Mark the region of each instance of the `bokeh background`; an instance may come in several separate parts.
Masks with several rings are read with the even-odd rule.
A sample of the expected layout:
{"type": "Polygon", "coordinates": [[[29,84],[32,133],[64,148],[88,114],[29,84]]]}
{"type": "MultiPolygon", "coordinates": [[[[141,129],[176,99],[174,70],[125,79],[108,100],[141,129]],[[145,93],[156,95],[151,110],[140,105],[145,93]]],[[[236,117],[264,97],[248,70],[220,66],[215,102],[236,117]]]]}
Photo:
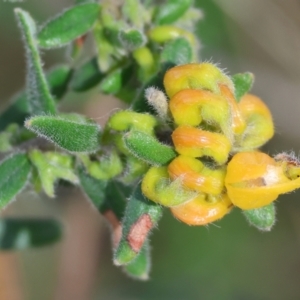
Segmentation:
{"type": "MultiPolygon", "coordinates": [[[[109,231],[104,221],[77,189],[68,190],[60,189],[56,199],[45,199],[29,191],[6,209],[1,215],[55,215],[62,220],[66,227],[64,239],[59,243],[50,247],[18,253],[0,253],[0,299],[51,300],[94,300],[98,299],[117,300],[180,300],[184,299],[223,300],[300,300],[300,192],[282,196],[277,203],[277,222],[272,232],[262,233],[249,226],[237,208],[220,222],[206,227],[188,227],[172,218],[167,211],[152,236],[152,253],[153,257],[151,277],[148,282],[138,282],[128,278],[118,269],[112,265],[109,231]]],[[[215,62],[232,74],[245,71],[254,72],[256,80],[253,91],[267,103],[273,114],[276,126],[276,136],[264,149],[273,155],[282,151],[294,151],[298,156],[300,146],[300,2],[296,0],[195,0],[195,5],[203,10],[203,18],[199,23],[196,34],[201,38],[201,59],[215,62]]],[[[4,108],[8,101],[24,84],[25,73],[24,54],[19,32],[13,14],[13,8],[18,7],[26,9],[41,23],[64,8],[72,5],[72,0],[0,0],[0,109],[4,108]]],[[[63,109],[72,109],[86,113],[102,122],[114,107],[120,107],[120,103],[112,99],[104,103],[99,95],[83,94],[79,98],[69,99],[63,109]]],[[[57,63],[65,62],[65,49],[43,52],[46,69],[57,63]]]]}

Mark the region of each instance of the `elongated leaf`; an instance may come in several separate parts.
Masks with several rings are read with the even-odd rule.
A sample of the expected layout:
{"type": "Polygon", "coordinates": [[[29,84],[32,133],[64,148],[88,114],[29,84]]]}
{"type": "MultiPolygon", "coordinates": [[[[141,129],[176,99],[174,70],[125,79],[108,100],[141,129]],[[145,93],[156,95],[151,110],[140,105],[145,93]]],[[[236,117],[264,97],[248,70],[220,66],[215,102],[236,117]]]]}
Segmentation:
{"type": "Polygon", "coordinates": [[[85,91],[97,85],[104,77],[106,75],[99,71],[97,60],[94,58],[87,62],[77,69],[75,71],[70,84],[71,89],[78,92],[85,91]]]}
{"type": "Polygon", "coordinates": [[[41,29],[38,34],[38,43],[40,47],[45,48],[54,48],[63,46],[90,30],[97,19],[100,11],[100,6],[96,3],[86,3],[84,4],[75,6],[65,11],[61,14],[57,16],[53,19],[47,22],[41,29]]]}
{"type": "Polygon", "coordinates": [[[246,72],[248,73],[239,73],[232,76],[232,80],[234,84],[235,88],[235,95],[237,102],[239,102],[243,96],[251,90],[254,80],[254,76],[252,73],[246,72]]]}
{"type": "Polygon", "coordinates": [[[27,76],[26,81],[27,93],[27,97],[30,109],[32,114],[55,114],[56,110],[55,103],[51,95],[42,67],[42,63],[39,54],[35,37],[36,31],[36,26],[34,21],[28,13],[20,9],[15,9],[15,11],[22,33],[24,43],[26,51],[27,61],[27,76]]]}
{"type": "Polygon", "coordinates": [[[106,201],[103,206],[100,207],[100,212],[104,212],[109,209],[112,210],[119,220],[121,220],[124,216],[125,208],[128,201],[128,199],[132,193],[133,187],[124,185],[120,182],[114,180],[110,180],[108,183],[106,190],[106,201]]]}
{"type": "Polygon", "coordinates": [[[134,260],[123,268],[126,274],[131,277],[135,279],[142,280],[148,280],[149,276],[149,273],[151,265],[150,248],[149,241],[147,240],[144,244],[144,245],[138,256],[137,256],[135,260],[134,260]]]}
{"type": "Polygon", "coordinates": [[[119,92],[122,87],[122,70],[120,69],[118,69],[113,72],[107,75],[102,81],[100,85],[100,91],[106,94],[115,94],[119,92]]]}
{"type": "Polygon", "coordinates": [[[83,166],[78,166],[77,169],[77,173],[80,180],[80,183],[83,190],[87,196],[91,201],[96,208],[98,209],[103,206],[106,199],[106,195],[105,190],[107,185],[107,181],[97,179],[89,175],[86,171],[83,166]]]}
{"type": "Polygon", "coordinates": [[[157,139],[150,135],[140,131],[132,130],[124,135],[123,139],[126,146],[131,153],[138,158],[150,164],[159,166],[160,165],[165,165],[169,163],[169,162],[176,157],[176,151],[171,147],[160,143],[157,139]]]}
{"type": "Polygon", "coordinates": [[[21,250],[29,248],[36,247],[45,246],[57,242],[61,238],[62,234],[62,226],[57,220],[53,219],[35,219],[23,218],[19,219],[9,218],[0,219],[0,250],[21,250]]]}
{"type": "Polygon", "coordinates": [[[192,47],[188,41],[184,38],[178,38],[176,39],[171,41],[167,43],[166,44],[161,54],[161,61],[164,62],[177,65],[183,64],[187,64],[191,62],[192,62],[193,55],[193,51],[192,47]]]}
{"type": "Polygon", "coordinates": [[[122,224],[122,237],[120,242],[114,254],[114,263],[117,265],[125,265],[129,263],[135,259],[142,249],[144,244],[148,237],[149,233],[157,224],[162,215],[162,207],[153,202],[149,201],[142,195],[140,183],[130,198],[128,202],[122,224]]]}
{"type": "Polygon", "coordinates": [[[26,155],[21,153],[18,153],[8,157],[0,162],[0,208],[4,207],[23,189],[27,182],[30,173],[31,167],[28,159],[26,155]]]}
{"type": "Polygon", "coordinates": [[[100,126],[96,123],[72,120],[66,117],[42,116],[36,116],[38,117],[33,117],[25,122],[25,126],[30,130],[52,142],[58,146],[62,148],[71,152],[94,152],[100,147],[98,142],[100,131],[100,126]]]}
{"type": "MultiPolygon", "coordinates": [[[[0,130],[2,130],[11,123],[16,123],[23,126],[24,120],[28,117],[30,113],[30,109],[27,97],[25,92],[21,92],[15,97],[7,107],[0,115],[0,130]]],[[[65,93],[67,89],[68,83],[71,76],[71,71],[69,67],[65,65],[61,65],[55,67],[46,73],[46,79],[49,85],[51,93],[55,98],[56,101],[61,98],[65,93]]]]}
{"type": "Polygon", "coordinates": [[[276,221],[275,213],[276,215],[275,207],[274,203],[272,203],[268,205],[257,209],[246,210],[242,211],[246,218],[250,225],[251,225],[262,231],[270,231],[274,225],[276,221]]]}
{"type": "Polygon", "coordinates": [[[138,31],[140,30],[133,29],[132,29],[125,31],[121,31],[119,34],[119,38],[124,48],[131,50],[138,48],[142,46],[143,46],[146,41],[146,39],[142,32],[138,31]]]}
{"type": "Polygon", "coordinates": [[[187,10],[191,5],[193,1],[191,0],[168,0],[164,5],[160,5],[157,9],[155,16],[155,23],[162,25],[165,24],[171,24],[173,23],[181,17],[187,10]]]}

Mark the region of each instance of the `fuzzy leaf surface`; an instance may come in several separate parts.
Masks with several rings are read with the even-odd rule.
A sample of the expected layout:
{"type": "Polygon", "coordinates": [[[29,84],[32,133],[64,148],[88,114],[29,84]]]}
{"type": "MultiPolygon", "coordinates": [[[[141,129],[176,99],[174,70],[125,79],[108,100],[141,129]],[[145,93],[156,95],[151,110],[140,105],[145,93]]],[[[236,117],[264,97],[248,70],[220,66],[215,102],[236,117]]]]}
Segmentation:
{"type": "Polygon", "coordinates": [[[239,73],[232,76],[232,80],[234,84],[235,88],[235,95],[237,102],[239,102],[243,96],[251,90],[254,80],[254,75],[251,73],[248,72],[244,73],[239,73]]]}
{"type": "Polygon", "coordinates": [[[270,231],[274,225],[276,221],[276,214],[275,207],[274,203],[272,203],[268,205],[260,208],[248,210],[244,210],[243,213],[245,216],[250,225],[251,225],[262,231],[270,231]]]}
{"type": "Polygon", "coordinates": [[[173,159],[176,157],[176,153],[174,149],[167,145],[161,143],[154,137],[144,132],[139,131],[135,130],[132,130],[125,134],[123,138],[125,144],[127,148],[133,155],[142,160],[150,164],[159,166],[160,165],[165,165],[169,163],[173,159]]]}
{"type": "Polygon", "coordinates": [[[53,48],[61,47],[67,44],[78,37],[84,34],[91,29],[98,17],[100,10],[99,4],[95,3],[87,3],[78,5],[66,10],[61,14],[57,16],[53,19],[47,22],[41,29],[38,34],[38,43],[40,47],[48,49],[53,48]]]}
{"type": "Polygon", "coordinates": [[[26,184],[31,170],[31,166],[29,161],[26,155],[21,153],[18,153],[13,155],[6,158],[0,162],[0,208],[4,207],[23,189],[26,184]]]}
{"type": "Polygon", "coordinates": [[[117,265],[126,265],[135,259],[142,249],[144,244],[146,241],[150,232],[157,224],[162,215],[162,207],[144,197],[141,191],[141,185],[139,184],[130,198],[128,202],[122,224],[122,238],[114,254],[114,263],[117,265]]]}
{"type": "Polygon", "coordinates": [[[77,169],[77,174],[79,178],[80,182],[80,184],[84,192],[94,205],[97,209],[98,209],[103,206],[106,198],[106,195],[105,190],[107,186],[107,181],[97,179],[93,177],[88,174],[83,166],[79,166],[77,169]]]}
{"type": "Polygon", "coordinates": [[[135,279],[142,280],[147,280],[149,277],[149,273],[151,266],[150,246],[148,240],[146,240],[142,249],[137,257],[131,262],[123,267],[124,270],[127,275],[135,279]]]}
{"type": "Polygon", "coordinates": [[[193,55],[193,51],[192,47],[188,41],[184,38],[177,38],[167,43],[164,48],[161,54],[161,61],[164,62],[177,65],[190,63],[192,60],[193,55]]]}
{"type": "Polygon", "coordinates": [[[26,80],[27,97],[30,109],[32,114],[55,114],[56,110],[55,103],[53,98],[50,92],[49,87],[44,74],[35,36],[36,36],[36,26],[34,21],[31,17],[27,12],[17,8],[15,11],[19,24],[22,34],[26,52],[27,77],[26,80]]]}
{"type": "Polygon", "coordinates": [[[122,31],[119,33],[119,37],[120,41],[124,48],[131,50],[141,47],[145,42],[145,38],[143,34],[138,30],[135,29],[131,29],[127,31],[122,31]]]}
{"type": "Polygon", "coordinates": [[[71,120],[66,117],[42,116],[37,116],[29,119],[25,122],[25,126],[30,130],[52,142],[58,146],[68,151],[73,152],[82,152],[87,153],[94,152],[100,147],[98,142],[100,131],[100,126],[95,123],[91,122],[75,120],[71,120]]]}
{"type": "Polygon", "coordinates": [[[11,218],[4,218],[0,220],[0,250],[19,250],[28,249],[28,248],[45,246],[56,242],[61,239],[62,233],[62,226],[57,220],[53,219],[27,219],[23,218],[19,219],[11,218]]]}
{"type": "Polygon", "coordinates": [[[155,23],[160,25],[171,24],[173,23],[181,17],[188,9],[191,5],[193,1],[191,0],[168,0],[164,5],[160,5],[157,9],[155,16],[155,23]]]}

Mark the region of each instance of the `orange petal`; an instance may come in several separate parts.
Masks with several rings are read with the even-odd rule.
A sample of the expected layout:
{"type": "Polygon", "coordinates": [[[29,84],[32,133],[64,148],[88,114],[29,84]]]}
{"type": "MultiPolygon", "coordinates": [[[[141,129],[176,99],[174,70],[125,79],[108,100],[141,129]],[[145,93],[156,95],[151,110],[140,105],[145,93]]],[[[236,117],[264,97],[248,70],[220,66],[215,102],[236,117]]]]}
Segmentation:
{"type": "Polygon", "coordinates": [[[205,195],[199,195],[194,199],[182,205],[171,208],[171,211],[174,216],[181,221],[189,225],[205,225],[220,219],[226,215],[230,211],[232,204],[228,196],[223,194],[222,197],[217,199],[215,198],[212,202],[207,200],[205,195]]]}

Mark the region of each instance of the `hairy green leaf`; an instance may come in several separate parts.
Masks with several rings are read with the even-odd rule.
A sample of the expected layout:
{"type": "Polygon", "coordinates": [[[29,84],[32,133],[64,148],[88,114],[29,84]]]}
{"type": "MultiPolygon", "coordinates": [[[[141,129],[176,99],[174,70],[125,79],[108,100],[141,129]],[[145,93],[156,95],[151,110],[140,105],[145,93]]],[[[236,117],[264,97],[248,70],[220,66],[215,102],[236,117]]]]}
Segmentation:
{"type": "Polygon", "coordinates": [[[144,132],[139,131],[135,130],[132,130],[125,134],[123,138],[125,145],[130,152],[136,157],[150,164],[159,166],[160,165],[165,165],[169,163],[173,159],[176,157],[176,152],[171,146],[165,145],[161,143],[154,137],[144,132]]]}
{"type": "Polygon", "coordinates": [[[100,210],[102,213],[108,210],[112,210],[119,220],[123,219],[125,209],[128,199],[132,193],[133,187],[122,184],[122,183],[115,180],[110,180],[108,183],[106,190],[106,201],[103,206],[100,207],[100,210]]]}
{"type": "Polygon", "coordinates": [[[45,48],[54,48],[63,46],[67,44],[78,37],[84,34],[91,29],[98,17],[100,10],[99,4],[95,3],[86,3],[79,5],[75,6],[66,10],[61,14],[52,19],[45,24],[41,29],[38,34],[38,43],[40,47],[45,48]]]}
{"type": "Polygon", "coordinates": [[[58,241],[62,235],[62,226],[57,220],[53,219],[35,219],[23,218],[19,219],[11,218],[4,218],[0,220],[0,250],[21,250],[34,247],[39,247],[48,245],[58,241]]]}
{"type": "Polygon", "coordinates": [[[237,102],[239,102],[243,96],[251,90],[254,80],[254,75],[251,73],[248,72],[244,73],[239,73],[232,76],[232,80],[234,84],[235,88],[235,95],[237,102]]]}
{"type": "Polygon", "coordinates": [[[55,114],[56,110],[55,103],[53,98],[50,93],[49,87],[46,80],[42,67],[42,63],[40,58],[38,49],[35,37],[36,33],[36,26],[34,21],[28,13],[18,8],[15,11],[21,30],[26,51],[27,61],[27,75],[26,82],[27,94],[27,98],[31,112],[31,114],[55,114]]]}
{"type": "Polygon", "coordinates": [[[272,203],[268,205],[260,208],[248,210],[244,210],[243,213],[250,224],[251,225],[262,231],[270,231],[274,225],[276,221],[275,213],[276,215],[275,207],[274,203],[272,203]]]}
{"type": "Polygon", "coordinates": [[[140,183],[130,198],[128,202],[122,224],[122,237],[120,242],[114,254],[114,263],[117,265],[124,265],[128,264],[135,259],[142,249],[144,244],[148,237],[149,233],[157,224],[162,215],[162,207],[155,203],[145,198],[142,193],[140,183]]]}
{"type": "Polygon", "coordinates": [[[70,155],[58,152],[42,152],[36,149],[34,149],[29,152],[29,157],[36,170],[38,174],[38,178],[45,193],[50,197],[54,197],[55,184],[59,179],[63,179],[72,183],[76,184],[78,183],[78,179],[73,169],[73,161],[70,155]]]}
{"type": "Polygon", "coordinates": [[[104,75],[99,69],[97,61],[95,58],[94,58],[87,62],[77,69],[75,71],[71,81],[70,84],[71,89],[78,92],[85,91],[93,87],[99,83],[104,77],[105,73],[104,75]]]}
{"type": "Polygon", "coordinates": [[[138,31],[140,30],[133,29],[129,29],[131,30],[124,31],[120,31],[119,36],[120,41],[124,48],[131,50],[133,50],[142,46],[145,44],[146,39],[142,32],[138,31]]]}
{"type": "Polygon", "coordinates": [[[83,166],[78,166],[77,169],[77,173],[80,180],[80,184],[84,192],[94,205],[97,209],[98,209],[103,206],[104,202],[105,202],[106,196],[105,190],[107,186],[107,181],[105,180],[100,180],[93,177],[88,174],[83,166]]]}
{"type": "Polygon", "coordinates": [[[16,195],[24,188],[26,184],[31,170],[31,166],[28,159],[26,155],[21,153],[17,153],[13,155],[6,158],[0,162],[0,208],[5,207],[9,202],[13,200],[16,195]]]}
{"type": "Polygon", "coordinates": [[[151,265],[150,248],[149,242],[147,239],[144,244],[142,249],[137,257],[130,263],[124,266],[123,268],[126,274],[135,279],[142,280],[148,280],[149,278],[149,273],[151,265]]]}
{"type": "Polygon", "coordinates": [[[169,0],[163,5],[158,6],[155,14],[155,18],[154,20],[156,24],[162,25],[167,24],[171,24],[173,23],[181,17],[188,9],[191,5],[193,1],[191,0],[169,0]]]}
{"type": "Polygon", "coordinates": [[[113,72],[107,75],[102,81],[100,85],[100,91],[106,94],[115,94],[119,92],[122,86],[122,70],[120,69],[118,69],[113,72]]]}
{"type": "Polygon", "coordinates": [[[193,57],[193,51],[192,47],[188,41],[184,38],[178,38],[166,43],[166,44],[161,54],[161,61],[164,62],[173,64],[178,65],[183,64],[187,64],[191,62],[193,57]]]}
{"type": "Polygon", "coordinates": [[[37,116],[26,120],[25,125],[28,129],[45,138],[60,147],[71,152],[83,152],[87,153],[94,152],[99,149],[99,144],[100,126],[93,122],[74,120],[67,117],[57,116],[58,117],[50,116],[37,116]]]}

